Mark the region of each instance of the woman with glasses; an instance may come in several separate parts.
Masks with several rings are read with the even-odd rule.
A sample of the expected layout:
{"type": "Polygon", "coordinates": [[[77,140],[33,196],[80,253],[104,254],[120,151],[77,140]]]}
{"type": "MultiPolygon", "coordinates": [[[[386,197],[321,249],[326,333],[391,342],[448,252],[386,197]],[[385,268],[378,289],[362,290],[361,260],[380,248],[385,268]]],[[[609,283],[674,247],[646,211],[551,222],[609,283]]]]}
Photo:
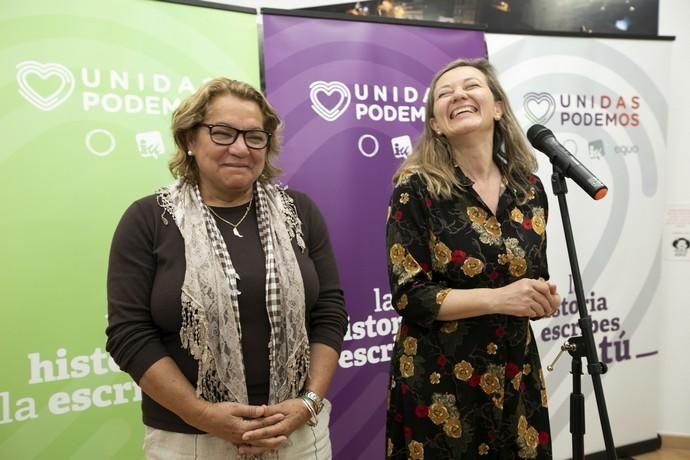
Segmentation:
{"type": "Polygon", "coordinates": [[[147,459],[332,458],[328,428],[330,407],[325,395],[336,368],[347,321],[343,296],[325,223],[315,204],[305,195],[273,183],[280,170],[273,164],[279,152],[279,118],[263,95],[246,83],[222,78],[207,82],[173,113],[172,128],[177,150],[169,166],[176,181],[129,206],[116,229],[109,258],[107,349],[121,368],[130,374],[142,389],[142,406],[145,435],[144,449],[147,459]]]}

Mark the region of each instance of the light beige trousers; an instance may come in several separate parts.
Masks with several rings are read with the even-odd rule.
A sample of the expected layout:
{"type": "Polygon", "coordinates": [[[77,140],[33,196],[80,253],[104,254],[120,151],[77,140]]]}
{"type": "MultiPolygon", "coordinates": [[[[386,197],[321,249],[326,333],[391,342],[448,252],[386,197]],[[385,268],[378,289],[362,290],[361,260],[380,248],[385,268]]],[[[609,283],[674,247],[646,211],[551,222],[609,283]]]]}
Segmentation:
{"type": "MultiPolygon", "coordinates": [[[[144,451],[147,460],[249,460],[256,457],[239,455],[235,446],[231,443],[210,435],[198,435],[172,432],[153,428],[145,426],[144,451]]],[[[331,460],[332,456],[329,429],[331,406],[329,401],[325,400],[323,409],[318,417],[318,423],[314,428],[306,424],[291,434],[287,442],[275,452],[258,458],[285,460],[331,460]]]]}

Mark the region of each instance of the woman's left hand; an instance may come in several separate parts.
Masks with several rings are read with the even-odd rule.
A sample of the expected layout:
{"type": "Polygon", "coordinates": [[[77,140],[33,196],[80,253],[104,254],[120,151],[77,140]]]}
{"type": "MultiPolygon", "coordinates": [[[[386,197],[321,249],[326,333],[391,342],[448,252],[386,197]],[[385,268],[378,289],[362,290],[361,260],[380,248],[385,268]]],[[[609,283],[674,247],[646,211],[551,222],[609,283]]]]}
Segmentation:
{"type": "Polygon", "coordinates": [[[289,437],[292,432],[306,424],[311,416],[302,399],[297,397],[296,399],[290,399],[274,405],[267,406],[265,410],[264,417],[268,417],[275,414],[282,414],[286,417],[275,424],[247,432],[242,435],[243,444],[239,446],[239,454],[257,454],[266,450],[266,445],[265,440],[280,438],[282,436],[289,437]]]}

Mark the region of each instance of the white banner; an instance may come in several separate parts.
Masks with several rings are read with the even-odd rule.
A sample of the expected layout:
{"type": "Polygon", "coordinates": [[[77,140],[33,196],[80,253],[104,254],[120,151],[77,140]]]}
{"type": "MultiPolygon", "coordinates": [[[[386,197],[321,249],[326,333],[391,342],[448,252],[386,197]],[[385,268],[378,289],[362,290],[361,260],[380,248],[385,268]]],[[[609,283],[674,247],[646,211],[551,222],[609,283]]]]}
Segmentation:
{"type": "MultiPolygon", "coordinates": [[[[621,446],[655,438],[658,431],[658,321],[660,306],[658,287],[660,282],[664,212],[663,164],[668,109],[663,93],[670,65],[670,43],[653,41],[523,36],[487,34],[488,55],[509,95],[510,101],[525,130],[534,124],[542,124],[552,130],[559,141],[609,187],[609,194],[601,201],[594,201],[569,179],[567,199],[588,310],[592,318],[597,355],[609,368],[602,381],[615,444],[621,446]]],[[[540,166],[538,172],[550,195],[548,252],[551,278],[557,283],[564,302],[556,316],[546,321],[535,322],[534,327],[544,366],[552,361],[566,339],[579,334],[578,315],[558,201],[551,188],[552,167],[547,157],[538,152],[540,166]]],[[[569,395],[572,390],[570,355],[564,354],[554,371],[546,374],[549,395],[555,458],[571,458],[569,395]]],[[[582,375],[582,390],[586,398],[586,422],[585,453],[604,451],[603,437],[590,374],[582,375]]]]}

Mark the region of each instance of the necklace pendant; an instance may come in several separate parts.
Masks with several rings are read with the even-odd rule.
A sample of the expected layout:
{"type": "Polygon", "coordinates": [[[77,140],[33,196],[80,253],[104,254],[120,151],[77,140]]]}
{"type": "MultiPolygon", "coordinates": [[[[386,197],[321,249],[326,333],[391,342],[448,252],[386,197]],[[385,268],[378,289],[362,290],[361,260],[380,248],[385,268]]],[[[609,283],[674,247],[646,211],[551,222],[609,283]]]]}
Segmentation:
{"type": "Polygon", "coordinates": [[[233,227],[233,234],[237,237],[241,238],[243,237],[239,232],[236,227],[233,227]]]}

